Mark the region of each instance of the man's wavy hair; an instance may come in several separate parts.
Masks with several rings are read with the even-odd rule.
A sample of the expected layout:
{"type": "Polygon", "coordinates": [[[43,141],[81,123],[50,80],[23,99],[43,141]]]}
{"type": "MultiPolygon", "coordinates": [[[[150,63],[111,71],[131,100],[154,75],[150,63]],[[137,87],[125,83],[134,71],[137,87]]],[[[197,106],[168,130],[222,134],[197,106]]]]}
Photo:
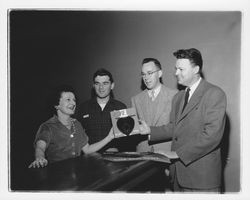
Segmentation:
{"type": "Polygon", "coordinates": [[[202,71],[203,61],[200,51],[194,48],[189,48],[191,49],[181,49],[173,53],[174,56],[178,59],[189,59],[192,64],[199,66],[199,72],[201,75],[202,71]]]}
{"type": "Polygon", "coordinates": [[[109,71],[103,68],[98,69],[93,75],[93,79],[92,77],[94,83],[96,77],[99,76],[108,76],[112,84],[114,81],[112,75],[109,71]]]}

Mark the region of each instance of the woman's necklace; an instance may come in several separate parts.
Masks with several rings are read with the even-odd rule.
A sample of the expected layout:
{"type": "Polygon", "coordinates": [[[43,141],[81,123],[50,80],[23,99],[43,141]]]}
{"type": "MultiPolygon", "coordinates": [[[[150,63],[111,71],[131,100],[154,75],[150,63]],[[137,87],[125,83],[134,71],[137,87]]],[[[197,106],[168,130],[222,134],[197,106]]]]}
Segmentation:
{"type": "Polygon", "coordinates": [[[70,136],[72,139],[76,133],[75,123],[74,122],[75,120],[71,118],[68,120],[66,121],[68,122],[63,122],[60,120],[63,125],[67,127],[67,129],[68,129],[71,131],[72,131],[72,130],[71,129],[73,129],[73,131],[73,132],[72,132],[71,133],[70,136]]]}
{"type": "Polygon", "coordinates": [[[73,131],[70,135],[71,138],[73,138],[76,133],[76,130],[74,121],[71,117],[70,121],[71,119],[72,128],[73,126],[73,131]]]}

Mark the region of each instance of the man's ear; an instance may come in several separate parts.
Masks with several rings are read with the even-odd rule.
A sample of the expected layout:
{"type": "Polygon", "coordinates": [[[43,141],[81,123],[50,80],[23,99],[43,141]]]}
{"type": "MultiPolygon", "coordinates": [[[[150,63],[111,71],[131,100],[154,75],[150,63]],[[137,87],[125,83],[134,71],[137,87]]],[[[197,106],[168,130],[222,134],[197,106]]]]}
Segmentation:
{"type": "Polygon", "coordinates": [[[159,78],[161,78],[163,73],[162,70],[159,70],[158,72],[159,78]]]}
{"type": "Polygon", "coordinates": [[[200,69],[199,65],[196,65],[195,68],[195,74],[198,74],[199,73],[199,69],[200,69]]]}
{"type": "Polygon", "coordinates": [[[111,85],[111,90],[113,90],[115,86],[115,85],[114,81],[111,85]]]}

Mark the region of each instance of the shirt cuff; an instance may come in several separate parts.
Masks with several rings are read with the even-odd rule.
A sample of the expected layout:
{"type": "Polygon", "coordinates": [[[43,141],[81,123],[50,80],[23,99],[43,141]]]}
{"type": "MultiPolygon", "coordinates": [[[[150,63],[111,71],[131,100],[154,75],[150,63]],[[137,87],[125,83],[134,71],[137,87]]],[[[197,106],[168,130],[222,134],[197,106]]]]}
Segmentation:
{"type": "Polygon", "coordinates": [[[151,137],[150,133],[149,135],[148,133],[148,141],[150,141],[151,137]]]}

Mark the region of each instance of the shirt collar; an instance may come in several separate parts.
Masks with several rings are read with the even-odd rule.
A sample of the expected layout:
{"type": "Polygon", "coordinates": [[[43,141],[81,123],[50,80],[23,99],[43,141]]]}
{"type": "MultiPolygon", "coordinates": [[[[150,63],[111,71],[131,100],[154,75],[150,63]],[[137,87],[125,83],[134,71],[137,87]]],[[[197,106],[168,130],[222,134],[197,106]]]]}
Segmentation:
{"type": "Polygon", "coordinates": [[[189,95],[189,99],[188,99],[189,101],[191,97],[198,86],[202,79],[201,76],[198,80],[198,81],[195,82],[190,88],[189,95]]]}
{"type": "MultiPolygon", "coordinates": [[[[113,98],[110,96],[109,100],[102,109],[102,111],[103,111],[105,107],[109,107],[109,106],[114,104],[114,98],[113,98]]],[[[93,106],[97,107],[101,107],[101,105],[97,102],[97,98],[93,98],[91,99],[93,106]]]]}
{"type": "Polygon", "coordinates": [[[158,95],[161,89],[161,85],[163,84],[159,84],[155,89],[149,90],[148,89],[148,93],[149,97],[152,97],[152,91],[154,91],[154,97],[155,99],[158,95]]]}
{"type": "MultiPolygon", "coordinates": [[[[96,96],[95,98],[91,98],[91,102],[94,104],[98,104],[96,96]]],[[[111,98],[110,96],[109,101],[107,101],[106,105],[110,103],[114,103],[112,102],[114,101],[112,97],[111,98]]]]}

